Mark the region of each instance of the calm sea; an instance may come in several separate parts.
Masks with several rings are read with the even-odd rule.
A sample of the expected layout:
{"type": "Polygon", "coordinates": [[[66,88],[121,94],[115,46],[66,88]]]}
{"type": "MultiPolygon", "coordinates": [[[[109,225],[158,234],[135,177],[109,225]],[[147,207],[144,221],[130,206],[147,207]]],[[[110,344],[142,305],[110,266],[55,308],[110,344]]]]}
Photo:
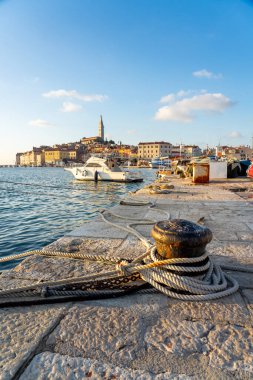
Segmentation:
{"type": "MultiPolygon", "coordinates": [[[[39,249],[54,241],[82,224],[84,220],[90,219],[97,215],[98,211],[116,204],[129,192],[142,187],[143,183],[126,184],[110,182],[78,182],[73,179],[72,174],[65,171],[61,168],[0,168],[0,257],[23,252],[32,249],[39,249]]],[[[144,184],[151,183],[155,176],[155,171],[151,169],[141,169],[144,179],[144,184]]],[[[14,262],[3,264],[0,269],[6,269],[14,265],[14,262]]]]}

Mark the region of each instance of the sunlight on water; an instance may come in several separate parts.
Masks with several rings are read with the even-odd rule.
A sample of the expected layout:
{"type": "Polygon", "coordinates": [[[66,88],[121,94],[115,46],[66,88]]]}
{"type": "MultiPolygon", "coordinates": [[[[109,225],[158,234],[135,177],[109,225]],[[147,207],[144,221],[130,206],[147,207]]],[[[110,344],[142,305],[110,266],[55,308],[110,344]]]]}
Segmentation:
{"type": "MultiPolygon", "coordinates": [[[[126,184],[111,182],[79,182],[74,180],[71,174],[60,168],[0,168],[0,256],[4,256],[23,252],[28,250],[41,248],[81,225],[84,220],[88,220],[97,215],[98,211],[117,204],[121,198],[129,192],[142,187],[143,183],[126,184]]],[[[155,176],[155,171],[151,169],[141,169],[146,184],[152,181],[155,176]]],[[[7,268],[14,264],[5,263],[0,269],[7,268]]]]}

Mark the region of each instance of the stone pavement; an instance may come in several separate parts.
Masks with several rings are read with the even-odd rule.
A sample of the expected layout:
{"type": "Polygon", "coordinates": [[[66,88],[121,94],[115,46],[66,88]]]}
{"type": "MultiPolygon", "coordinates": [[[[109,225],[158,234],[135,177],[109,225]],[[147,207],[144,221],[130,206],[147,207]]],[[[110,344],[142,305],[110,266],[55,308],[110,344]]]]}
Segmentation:
{"type": "MultiPolygon", "coordinates": [[[[149,194],[149,189],[144,189],[130,197],[135,200],[156,200],[156,208],[150,209],[146,206],[116,206],[112,212],[127,217],[143,217],[158,220],[165,219],[160,210],[166,210],[172,218],[183,218],[197,222],[200,218],[213,232],[214,238],[206,249],[219,264],[238,265],[238,270],[229,272],[241,284],[237,294],[211,302],[185,302],[169,298],[159,293],[127,296],[110,299],[47,305],[0,309],[0,379],[30,379],[100,379],[115,380],[136,379],[140,380],[191,379],[253,379],[253,275],[242,271],[246,268],[253,268],[253,209],[250,197],[241,197],[239,192],[231,192],[221,183],[204,186],[193,186],[185,181],[174,180],[174,188],[167,194],[149,194]]],[[[94,254],[131,259],[145,251],[143,245],[134,237],[126,232],[107,225],[98,217],[50,245],[47,249],[94,254]]],[[[99,263],[70,259],[49,258],[38,256],[27,258],[16,267],[0,275],[0,288],[4,289],[37,282],[71,277],[108,270],[112,266],[99,263]]],[[[151,226],[137,226],[137,230],[149,238],[151,226]]],[[[127,221],[110,216],[110,220],[123,224],[127,221]]],[[[248,193],[252,192],[252,183],[247,183],[248,193]]],[[[239,188],[242,184],[233,183],[233,188],[239,188]]]]}

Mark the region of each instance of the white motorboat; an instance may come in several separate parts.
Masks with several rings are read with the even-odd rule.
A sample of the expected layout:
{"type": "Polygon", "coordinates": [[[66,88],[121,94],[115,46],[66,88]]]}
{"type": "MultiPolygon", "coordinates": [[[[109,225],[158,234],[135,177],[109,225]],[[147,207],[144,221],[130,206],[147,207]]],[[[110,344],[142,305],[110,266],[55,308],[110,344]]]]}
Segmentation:
{"type": "Polygon", "coordinates": [[[88,181],[92,180],[96,182],[99,181],[129,182],[140,182],[144,180],[139,174],[135,172],[125,171],[120,167],[111,159],[107,159],[91,156],[82,167],[65,168],[65,170],[70,171],[77,180],[84,181],[88,181]]]}

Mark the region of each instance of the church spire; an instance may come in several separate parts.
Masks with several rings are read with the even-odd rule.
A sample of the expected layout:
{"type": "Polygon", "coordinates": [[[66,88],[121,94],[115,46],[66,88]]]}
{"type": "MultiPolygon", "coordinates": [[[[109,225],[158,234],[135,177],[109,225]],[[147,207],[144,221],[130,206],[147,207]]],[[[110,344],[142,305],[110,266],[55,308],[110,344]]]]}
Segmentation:
{"type": "Polygon", "coordinates": [[[102,118],[102,115],[100,115],[100,119],[98,129],[98,135],[102,140],[103,142],[104,140],[104,126],[102,118]]]}

